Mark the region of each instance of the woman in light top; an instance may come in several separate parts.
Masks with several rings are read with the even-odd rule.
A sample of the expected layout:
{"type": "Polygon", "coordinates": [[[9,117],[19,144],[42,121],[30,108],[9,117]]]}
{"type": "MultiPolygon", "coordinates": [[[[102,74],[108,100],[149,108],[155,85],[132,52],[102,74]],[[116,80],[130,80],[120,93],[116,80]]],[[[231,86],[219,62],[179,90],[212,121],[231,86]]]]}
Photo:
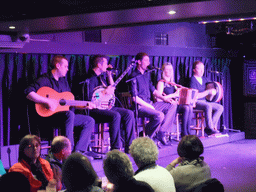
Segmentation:
{"type": "Polygon", "coordinates": [[[181,137],[185,136],[186,135],[190,135],[190,123],[192,116],[193,110],[193,106],[191,105],[183,104],[179,104],[178,103],[177,99],[179,96],[179,88],[183,87],[182,86],[175,83],[174,80],[174,76],[173,67],[171,63],[164,63],[162,67],[162,79],[158,81],[157,86],[157,90],[164,95],[168,95],[169,97],[169,102],[173,104],[178,104],[178,106],[177,111],[178,113],[182,113],[182,120],[181,133],[181,137]]]}

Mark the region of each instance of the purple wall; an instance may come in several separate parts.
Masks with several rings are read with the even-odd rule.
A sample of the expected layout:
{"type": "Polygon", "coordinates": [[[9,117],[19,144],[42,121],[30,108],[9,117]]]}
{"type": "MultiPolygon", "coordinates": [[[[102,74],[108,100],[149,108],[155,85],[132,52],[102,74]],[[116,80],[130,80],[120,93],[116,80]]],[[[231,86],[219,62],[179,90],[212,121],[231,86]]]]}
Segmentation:
{"type": "Polygon", "coordinates": [[[35,35],[31,34],[30,37],[31,39],[29,43],[25,43],[24,47],[20,49],[0,49],[0,52],[38,53],[70,54],[96,54],[98,53],[110,55],[135,55],[141,51],[146,52],[150,55],[169,56],[206,56],[225,57],[225,51],[221,49],[214,49],[209,46],[209,37],[206,33],[205,26],[194,23],[172,23],[168,24],[148,25],[143,26],[127,27],[120,28],[102,29],[101,34],[102,43],[93,43],[83,42],[83,31],[75,32],[70,32],[46,34],[35,35]],[[154,46],[154,36],[157,32],[168,34],[169,45],[165,46],[154,46]]]}

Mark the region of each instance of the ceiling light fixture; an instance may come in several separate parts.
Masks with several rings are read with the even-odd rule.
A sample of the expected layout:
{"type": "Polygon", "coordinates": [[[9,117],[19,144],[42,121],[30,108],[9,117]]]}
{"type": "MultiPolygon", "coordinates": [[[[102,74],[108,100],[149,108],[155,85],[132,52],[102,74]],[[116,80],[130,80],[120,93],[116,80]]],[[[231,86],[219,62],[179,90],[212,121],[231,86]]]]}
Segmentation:
{"type": "Polygon", "coordinates": [[[16,28],[15,26],[9,26],[9,29],[13,29],[12,30],[16,28]]]}
{"type": "Polygon", "coordinates": [[[176,11],[172,10],[167,13],[171,15],[177,14],[176,13],[176,11]]]}

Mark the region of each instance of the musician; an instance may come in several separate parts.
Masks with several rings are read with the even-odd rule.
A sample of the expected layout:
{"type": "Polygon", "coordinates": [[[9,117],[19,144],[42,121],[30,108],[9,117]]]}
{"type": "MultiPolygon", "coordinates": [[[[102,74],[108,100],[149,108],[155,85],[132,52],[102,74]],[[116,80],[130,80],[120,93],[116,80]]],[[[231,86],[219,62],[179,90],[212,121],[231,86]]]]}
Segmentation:
{"type": "Polygon", "coordinates": [[[198,89],[199,93],[198,94],[198,100],[197,100],[195,109],[205,110],[206,126],[205,131],[207,135],[212,135],[217,133],[217,124],[221,115],[223,111],[223,106],[215,102],[210,102],[205,99],[206,96],[210,94],[215,96],[216,92],[217,91],[213,88],[209,89],[206,90],[206,84],[209,82],[207,78],[203,76],[204,74],[204,64],[200,61],[195,61],[193,64],[193,75],[190,80],[190,87],[194,89],[198,89]]]}
{"type": "MultiPolygon", "coordinates": [[[[171,63],[164,63],[162,66],[162,79],[158,81],[157,86],[157,90],[158,90],[160,94],[167,95],[170,99],[171,97],[170,103],[178,104],[177,98],[179,95],[179,88],[183,87],[181,85],[177,85],[174,81],[174,78],[173,67],[171,63]]],[[[182,113],[182,120],[181,133],[181,137],[185,136],[186,135],[190,135],[190,124],[192,116],[193,110],[193,105],[179,104],[177,110],[177,112],[182,113]]],[[[158,99],[158,100],[162,101],[159,99],[158,99]]]]}
{"type": "MultiPolygon", "coordinates": [[[[116,149],[120,149],[124,146],[125,153],[128,153],[130,144],[135,137],[135,125],[134,114],[131,110],[123,108],[113,106],[110,110],[106,109],[92,109],[89,111],[89,115],[94,118],[97,123],[105,122],[109,123],[110,142],[111,146],[111,150],[116,149]],[[124,137],[124,145],[122,147],[121,136],[121,126],[125,132],[124,137]]],[[[85,88],[84,92],[87,92],[86,96],[88,100],[92,100],[92,96],[97,87],[105,87],[104,91],[106,95],[110,94],[114,94],[115,88],[113,85],[114,81],[112,76],[112,72],[107,70],[109,66],[108,63],[107,56],[103,55],[95,55],[92,60],[92,70],[88,71],[87,85],[85,88]]]]}
{"type": "Polygon", "coordinates": [[[174,121],[176,113],[177,104],[171,103],[171,99],[167,96],[163,96],[154,86],[150,78],[150,73],[146,73],[150,64],[149,57],[146,53],[141,52],[136,55],[135,59],[137,63],[137,67],[131,74],[131,79],[133,78],[137,81],[132,81],[131,86],[131,93],[135,102],[138,104],[138,117],[146,117],[149,119],[149,123],[147,123],[145,133],[146,131],[146,135],[153,139],[159,140],[163,145],[167,145],[168,143],[165,136],[165,132],[171,132],[171,127],[174,121]],[[157,98],[165,102],[157,102],[153,103],[153,99],[151,98],[152,94],[157,98]]]}
{"type": "MultiPolygon", "coordinates": [[[[70,140],[72,147],[73,151],[78,151],[82,153],[87,156],[91,156],[97,159],[99,155],[91,151],[87,151],[89,142],[90,142],[91,134],[95,126],[95,122],[93,118],[89,116],[78,114],[76,114],[71,110],[68,111],[58,112],[49,117],[38,117],[39,121],[38,123],[42,122],[46,122],[50,125],[54,127],[63,127],[67,138],[70,140]],[[74,131],[74,126],[82,128],[79,138],[75,145],[73,133],[74,131]]],[[[55,100],[44,97],[36,93],[38,89],[45,86],[53,89],[59,93],[68,91],[70,93],[70,88],[67,80],[66,75],[68,71],[68,60],[64,57],[59,55],[55,55],[52,60],[52,70],[48,73],[43,74],[42,76],[38,78],[36,82],[32,84],[25,89],[25,94],[28,99],[36,103],[40,103],[50,110],[54,112],[59,103],[55,100]]],[[[93,104],[90,105],[93,107],[93,104]]]]}

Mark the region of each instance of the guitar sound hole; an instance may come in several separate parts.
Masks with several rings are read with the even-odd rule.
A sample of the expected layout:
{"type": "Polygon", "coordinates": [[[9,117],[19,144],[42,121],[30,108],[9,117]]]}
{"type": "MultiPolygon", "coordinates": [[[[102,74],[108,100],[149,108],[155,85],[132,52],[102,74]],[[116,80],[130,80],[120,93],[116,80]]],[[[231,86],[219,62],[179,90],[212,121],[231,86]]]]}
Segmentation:
{"type": "Polygon", "coordinates": [[[62,106],[66,105],[66,101],[63,99],[62,98],[59,102],[60,105],[62,106]]]}

